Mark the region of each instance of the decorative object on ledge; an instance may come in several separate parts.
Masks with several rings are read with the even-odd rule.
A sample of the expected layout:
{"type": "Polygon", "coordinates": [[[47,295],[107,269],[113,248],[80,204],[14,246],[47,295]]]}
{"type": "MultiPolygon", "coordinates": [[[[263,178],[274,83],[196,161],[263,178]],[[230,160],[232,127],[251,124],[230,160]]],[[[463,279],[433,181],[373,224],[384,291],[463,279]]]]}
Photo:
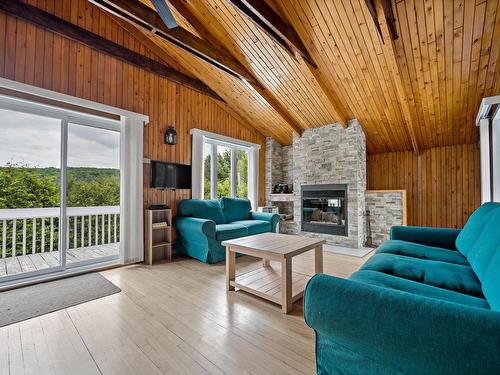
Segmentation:
{"type": "Polygon", "coordinates": [[[171,209],[145,209],[145,264],[152,265],[154,260],[163,258],[170,262],[172,258],[172,214],[171,209]]]}
{"type": "Polygon", "coordinates": [[[288,194],[292,193],[291,189],[290,189],[288,184],[284,184],[280,183],[275,185],[273,190],[273,194],[288,194]]]}
{"type": "Polygon", "coordinates": [[[177,143],[177,133],[174,127],[170,126],[166,129],[164,140],[165,140],[165,144],[172,145],[178,144],[177,143]]]}

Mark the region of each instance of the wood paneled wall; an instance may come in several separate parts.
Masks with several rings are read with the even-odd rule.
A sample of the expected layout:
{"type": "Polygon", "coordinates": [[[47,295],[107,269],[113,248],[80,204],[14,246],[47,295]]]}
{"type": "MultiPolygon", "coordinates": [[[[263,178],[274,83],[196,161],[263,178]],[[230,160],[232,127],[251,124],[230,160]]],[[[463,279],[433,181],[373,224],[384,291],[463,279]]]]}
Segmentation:
{"type": "Polygon", "coordinates": [[[480,178],[479,149],[476,144],[464,144],[451,146],[439,147],[423,150],[419,156],[411,152],[396,152],[367,155],[367,189],[406,189],[408,205],[408,224],[438,227],[448,227],[461,228],[469,216],[480,204],[480,178]]]}
{"type": "MultiPolygon", "coordinates": [[[[256,143],[262,146],[260,156],[260,197],[264,198],[264,174],[265,138],[254,129],[250,129],[230,115],[214,100],[207,96],[82,45],[9,16],[0,13],[0,76],[6,78],[117,107],[149,115],[150,123],[144,128],[144,158],[191,164],[191,150],[190,129],[197,128],[256,143]],[[169,147],[163,143],[163,134],[168,126],[174,126],[178,133],[178,145],[169,147]]],[[[159,59],[131,34],[119,27],[113,19],[86,1],[74,0],[48,1],[44,2],[29,1],[33,4],[146,56],[159,59]]],[[[190,190],[165,191],[149,188],[149,166],[145,163],[145,181],[144,202],[145,206],[155,203],[166,203],[175,208],[177,200],[190,197],[190,190]]]]}

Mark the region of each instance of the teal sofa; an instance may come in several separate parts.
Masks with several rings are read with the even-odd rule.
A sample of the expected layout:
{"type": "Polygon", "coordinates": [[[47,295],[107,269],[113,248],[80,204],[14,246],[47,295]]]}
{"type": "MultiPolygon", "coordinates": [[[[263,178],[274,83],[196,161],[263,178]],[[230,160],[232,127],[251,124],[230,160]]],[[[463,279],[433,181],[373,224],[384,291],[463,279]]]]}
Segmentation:
{"type": "Polygon", "coordinates": [[[500,374],[500,203],[485,203],[473,213],[462,230],[421,227],[391,227],[391,240],[384,242],[368,261],[347,280],[322,274],[314,276],[307,285],[304,298],[304,313],[307,324],[315,330],[317,374],[330,374],[500,374]]]}
{"type": "Polygon", "coordinates": [[[250,201],[246,199],[230,198],[225,197],[220,200],[203,200],[193,199],[180,201],[178,206],[177,215],[173,222],[178,234],[178,240],[176,244],[176,251],[186,254],[203,262],[210,263],[216,263],[225,259],[225,247],[221,245],[222,241],[268,232],[275,232],[279,221],[279,215],[268,213],[255,212],[251,211],[250,201]]]}

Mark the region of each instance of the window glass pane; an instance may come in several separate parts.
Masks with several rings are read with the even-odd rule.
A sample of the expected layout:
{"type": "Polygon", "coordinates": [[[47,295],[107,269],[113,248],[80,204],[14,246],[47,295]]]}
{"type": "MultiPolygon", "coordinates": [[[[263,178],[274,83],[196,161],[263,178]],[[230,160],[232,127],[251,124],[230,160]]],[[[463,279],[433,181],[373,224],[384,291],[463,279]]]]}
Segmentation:
{"type": "Polygon", "coordinates": [[[69,123],[68,128],[67,200],[67,215],[69,223],[67,245],[68,250],[67,255],[68,262],[74,263],[109,256],[117,256],[119,251],[120,225],[120,132],[69,123]]]}
{"type": "Polygon", "coordinates": [[[0,239],[0,262],[9,262],[12,266],[7,268],[3,275],[18,274],[36,270],[35,264],[43,269],[60,265],[59,248],[60,208],[61,120],[8,110],[0,110],[0,239]],[[16,256],[23,256],[23,261],[14,260],[16,256]]]}
{"type": "Polygon", "coordinates": [[[230,185],[231,175],[231,149],[227,147],[217,146],[217,198],[226,197],[231,195],[230,185]]]}
{"type": "Polygon", "coordinates": [[[204,143],[203,150],[203,157],[204,163],[203,168],[203,177],[204,175],[203,188],[204,192],[203,193],[204,199],[211,199],[211,145],[207,143],[204,143]]]}
{"type": "Polygon", "coordinates": [[[235,151],[236,157],[236,196],[242,198],[248,198],[248,152],[239,150],[235,151]]]}

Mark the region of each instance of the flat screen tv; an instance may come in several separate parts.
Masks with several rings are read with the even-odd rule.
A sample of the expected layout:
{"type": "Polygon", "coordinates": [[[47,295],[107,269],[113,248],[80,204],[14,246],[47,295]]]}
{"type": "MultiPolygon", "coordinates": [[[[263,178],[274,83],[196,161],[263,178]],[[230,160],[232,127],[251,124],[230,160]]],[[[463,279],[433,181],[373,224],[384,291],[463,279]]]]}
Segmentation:
{"type": "Polygon", "coordinates": [[[151,161],[152,188],[171,189],[191,189],[191,166],[189,165],[180,164],[157,161],[151,161]]]}

